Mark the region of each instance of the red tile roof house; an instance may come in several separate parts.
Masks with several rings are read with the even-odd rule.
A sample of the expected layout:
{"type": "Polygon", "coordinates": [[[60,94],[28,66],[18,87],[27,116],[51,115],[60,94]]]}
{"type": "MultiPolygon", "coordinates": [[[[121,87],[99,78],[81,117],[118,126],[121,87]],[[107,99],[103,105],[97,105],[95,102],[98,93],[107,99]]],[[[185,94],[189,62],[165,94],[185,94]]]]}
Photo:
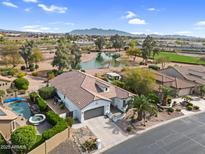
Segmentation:
{"type": "Polygon", "coordinates": [[[121,88],[115,86],[105,81],[85,73],[78,71],[70,71],[72,72],[67,72],[60,75],[50,81],[50,85],[55,86],[57,93],[60,98],[64,103],[66,107],[72,114],[73,118],[77,119],[81,122],[87,119],[89,119],[97,116],[106,115],[111,112],[109,107],[112,105],[124,113],[126,110],[128,100],[135,95],[121,88]]]}

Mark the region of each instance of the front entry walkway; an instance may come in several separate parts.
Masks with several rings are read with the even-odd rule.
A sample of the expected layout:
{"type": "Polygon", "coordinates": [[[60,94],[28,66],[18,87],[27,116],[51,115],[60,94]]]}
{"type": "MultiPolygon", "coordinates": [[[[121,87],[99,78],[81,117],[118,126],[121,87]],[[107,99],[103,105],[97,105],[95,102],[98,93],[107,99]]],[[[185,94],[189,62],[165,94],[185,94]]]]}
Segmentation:
{"type": "Polygon", "coordinates": [[[83,123],[89,127],[89,128],[96,136],[98,138],[102,141],[102,148],[108,148],[113,146],[119,143],[124,141],[130,137],[117,127],[109,118],[106,118],[103,116],[99,117],[98,117],[83,121],[85,122],[83,123]]]}

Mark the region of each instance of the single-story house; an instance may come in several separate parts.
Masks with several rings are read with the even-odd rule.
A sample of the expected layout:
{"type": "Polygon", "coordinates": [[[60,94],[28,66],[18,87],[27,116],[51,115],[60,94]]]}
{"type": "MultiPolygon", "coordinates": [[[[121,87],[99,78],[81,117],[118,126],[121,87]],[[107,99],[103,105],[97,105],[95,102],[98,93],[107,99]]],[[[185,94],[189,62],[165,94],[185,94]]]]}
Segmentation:
{"type": "Polygon", "coordinates": [[[11,86],[12,80],[6,77],[0,75],[0,90],[5,90],[10,88],[11,86]]]}
{"type": "Polygon", "coordinates": [[[195,65],[197,66],[170,66],[167,68],[160,71],[161,73],[174,77],[184,80],[185,80],[196,83],[201,85],[205,85],[205,66],[195,65]]]}
{"type": "Polygon", "coordinates": [[[176,92],[177,96],[183,96],[192,94],[194,92],[196,85],[197,84],[184,80],[169,76],[159,72],[155,71],[153,71],[156,82],[156,86],[155,89],[158,93],[159,92],[161,91],[161,87],[163,86],[167,86],[174,89],[176,92]]]}
{"type": "Polygon", "coordinates": [[[61,99],[65,106],[72,114],[73,118],[77,119],[81,122],[85,121],[84,120],[103,115],[106,115],[110,113],[110,106],[112,105],[121,111],[126,112],[128,100],[135,94],[133,94],[123,89],[113,85],[105,81],[88,74],[84,73],[80,71],[71,71],[62,74],[56,77],[50,81],[50,85],[55,87],[57,92],[58,97],[61,99]]]}
{"type": "Polygon", "coordinates": [[[0,133],[5,137],[3,138],[10,139],[11,134],[16,128],[16,124],[15,120],[16,120],[18,116],[13,112],[9,110],[4,108],[5,107],[0,106],[0,133]]]}

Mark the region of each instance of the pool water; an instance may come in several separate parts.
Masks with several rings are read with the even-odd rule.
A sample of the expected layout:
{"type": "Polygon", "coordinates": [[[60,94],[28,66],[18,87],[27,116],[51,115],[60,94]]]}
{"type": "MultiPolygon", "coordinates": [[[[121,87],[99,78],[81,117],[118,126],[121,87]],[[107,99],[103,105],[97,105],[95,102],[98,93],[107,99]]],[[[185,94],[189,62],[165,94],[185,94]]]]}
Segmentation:
{"type": "Polygon", "coordinates": [[[27,103],[25,102],[16,102],[9,104],[9,106],[12,110],[13,111],[17,114],[19,115],[23,115],[24,118],[29,119],[31,115],[31,111],[27,103]]]}

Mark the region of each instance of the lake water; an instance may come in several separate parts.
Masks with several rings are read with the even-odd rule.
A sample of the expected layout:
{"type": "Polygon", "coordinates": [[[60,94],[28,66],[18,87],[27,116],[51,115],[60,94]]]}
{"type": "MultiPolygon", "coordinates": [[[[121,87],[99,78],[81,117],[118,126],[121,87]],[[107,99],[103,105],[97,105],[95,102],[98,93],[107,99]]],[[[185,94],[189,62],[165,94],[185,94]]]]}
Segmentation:
{"type": "Polygon", "coordinates": [[[108,61],[110,61],[114,58],[111,56],[115,55],[111,53],[106,53],[102,52],[104,53],[98,53],[96,58],[95,58],[92,60],[85,62],[81,63],[81,68],[84,70],[93,69],[97,69],[102,68],[110,66],[109,65],[113,67],[117,67],[123,64],[120,64],[120,62],[116,61],[113,63],[114,62],[110,62],[108,65],[108,61]]]}

